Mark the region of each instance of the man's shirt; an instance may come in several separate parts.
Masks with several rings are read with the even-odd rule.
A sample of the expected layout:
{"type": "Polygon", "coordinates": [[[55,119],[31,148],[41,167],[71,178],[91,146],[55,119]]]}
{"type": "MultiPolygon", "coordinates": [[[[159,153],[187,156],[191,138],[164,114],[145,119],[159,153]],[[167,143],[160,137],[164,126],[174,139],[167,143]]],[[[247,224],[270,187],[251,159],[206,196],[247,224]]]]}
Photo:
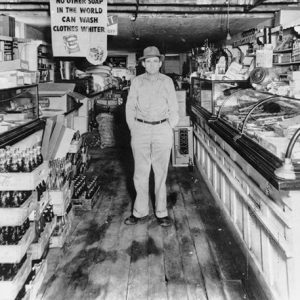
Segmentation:
{"type": "Polygon", "coordinates": [[[136,118],[145,120],[146,121],[159,121],[164,119],[168,119],[171,126],[173,129],[177,124],[179,119],[178,112],[178,106],[176,93],[172,79],[164,74],[159,73],[153,77],[148,75],[147,72],[134,78],[131,84],[126,105],[126,122],[131,130],[136,118]]]}

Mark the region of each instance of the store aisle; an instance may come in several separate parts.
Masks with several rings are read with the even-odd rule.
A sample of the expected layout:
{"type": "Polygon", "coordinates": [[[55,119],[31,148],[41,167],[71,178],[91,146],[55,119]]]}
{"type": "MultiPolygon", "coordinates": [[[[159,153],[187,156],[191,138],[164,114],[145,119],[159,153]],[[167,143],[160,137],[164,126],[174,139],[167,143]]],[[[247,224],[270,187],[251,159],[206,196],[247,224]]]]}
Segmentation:
{"type": "Polygon", "coordinates": [[[132,198],[134,194],[131,181],[132,175],[132,162],[130,149],[125,147],[94,150],[90,152],[92,157],[88,172],[98,174],[101,179],[103,191],[92,211],[83,213],[76,216],[72,226],[72,233],[62,249],[50,249],[48,256],[48,272],[38,295],[39,299],[52,300],[101,299],[110,300],[179,299],[207,299],[211,300],[224,299],[254,299],[250,294],[246,294],[242,284],[248,274],[242,274],[238,269],[240,255],[221,218],[206,187],[197,174],[185,168],[170,168],[168,183],[169,195],[168,199],[169,213],[175,224],[168,228],[160,228],[153,214],[147,223],[129,227],[123,223],[124,218],[130,214],[132,198]]]}

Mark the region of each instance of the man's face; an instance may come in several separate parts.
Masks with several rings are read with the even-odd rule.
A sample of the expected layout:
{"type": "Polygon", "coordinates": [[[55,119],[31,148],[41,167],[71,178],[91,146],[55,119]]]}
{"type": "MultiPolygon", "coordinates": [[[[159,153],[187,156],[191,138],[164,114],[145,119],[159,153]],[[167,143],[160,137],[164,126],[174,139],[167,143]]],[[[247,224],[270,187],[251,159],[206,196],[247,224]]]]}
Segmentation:
{"type": "Polygon", "coordinates": [[[142,64],[144,67],[147,73],[153,75],[158,73],[160,68],[162,64],[162,63],[159,58],[160,57],[153,57],[149,58],[146,58],[145,61],[142,62],[142,64]]]}

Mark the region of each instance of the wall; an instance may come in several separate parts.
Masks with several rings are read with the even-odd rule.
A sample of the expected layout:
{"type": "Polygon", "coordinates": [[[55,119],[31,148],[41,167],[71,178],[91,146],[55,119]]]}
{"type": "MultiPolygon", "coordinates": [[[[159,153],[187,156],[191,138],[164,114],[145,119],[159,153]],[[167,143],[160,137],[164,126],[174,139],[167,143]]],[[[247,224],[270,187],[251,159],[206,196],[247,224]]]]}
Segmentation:
{"type": "Polygon", "coordinates": [[[136,61],[136,54],[135,52],[119,51],[112,51],[108,50],[108,56],[127,56],[127,67],[130,68],[135,68],[137,62],[136,61]]]}

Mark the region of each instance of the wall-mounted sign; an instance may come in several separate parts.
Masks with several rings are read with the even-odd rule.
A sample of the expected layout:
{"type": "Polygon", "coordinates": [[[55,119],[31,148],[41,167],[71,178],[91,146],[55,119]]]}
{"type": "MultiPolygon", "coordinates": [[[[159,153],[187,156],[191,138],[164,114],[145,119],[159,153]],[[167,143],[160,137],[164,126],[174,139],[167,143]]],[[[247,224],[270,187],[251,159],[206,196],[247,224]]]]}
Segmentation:
{"type": "Polygon", "coordinates": [[[86,57],[89,62],[96,65],[103,63],[105,61],[107,54],[107,0],[50,0],[51,16],[52,46],[54,56],[73,57],[86,57]]]}
{"type": "Polygon", "coordinates": [[[254,34],[255,35],[250,35],[241,39],[237,40],[233,42],[233,47],[237,47],[243,45],[255,42],[256,40],[256,35],[254,34]]]}

